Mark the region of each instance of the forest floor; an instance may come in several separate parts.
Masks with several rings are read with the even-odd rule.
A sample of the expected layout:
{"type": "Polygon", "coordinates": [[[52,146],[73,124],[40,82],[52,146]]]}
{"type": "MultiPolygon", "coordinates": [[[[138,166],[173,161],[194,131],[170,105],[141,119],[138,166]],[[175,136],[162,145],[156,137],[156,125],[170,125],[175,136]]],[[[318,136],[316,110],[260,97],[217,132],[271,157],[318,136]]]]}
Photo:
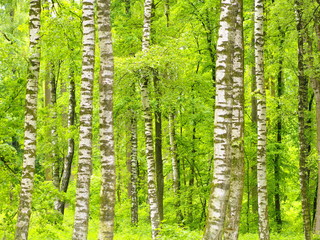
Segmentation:
{"type": "MultiPolygon", "coordinates": [[[[52,217],[50,220],[50,214],[36,213],[32,215],[31,225],[29,231],[29,240],[70,240],[72,236],[73,226],[73,211],[67,210],[63,222],[57,223],[52,217]]],[[[115,231],[114,240],[151,240],[151,228],[146,214],[145,216],[142,215],[138,226],[135,227],[130,224],[130,219],[128,216],[124,217],[125,216],[118,217],[115,223],[115,231]]],[[[190,230],[189,228],[180,226],[178,224],[174,224],[167,222],[162,223],[161,240],[202,240],[203,232],[202,230],[190,230]]],[[[289,232],[288,227],[282,234],[271,234],[270,240],[303,240],[304,236],[300,228],[298,233],[293,230],[289,232]]],[[[93,240],[98,239],[99,225],[99,218],[93,214],[89,222],[89,227],[88,240],[93,240]]],[[[1,217],[0,219],[0,239],[13,240],[14,224],[12,223],[7,225],[1,222],[1,217]]],[[[240,234],[239,240],[259,240],[258,233],[247,233],[245,234],[240,234]]],[[[314,238],[314,240],[318,239],[320,240],[320,238],[314,238]]]]}

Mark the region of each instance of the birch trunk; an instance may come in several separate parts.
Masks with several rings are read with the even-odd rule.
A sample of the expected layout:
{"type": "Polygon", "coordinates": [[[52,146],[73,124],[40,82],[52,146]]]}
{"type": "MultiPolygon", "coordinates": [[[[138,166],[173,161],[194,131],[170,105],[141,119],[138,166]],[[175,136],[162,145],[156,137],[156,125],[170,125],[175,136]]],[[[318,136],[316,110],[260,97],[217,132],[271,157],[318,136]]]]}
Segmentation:
{"type": "Polygon", "coordinates": [[[173,188],[175,195],[175,196],[176,217],[179,224],[182,220],[182,213],[180,207],[181,203],[180,198],[180,162],[177,153],[176,135],[175,126],[175,114],[173,113],[169,113],[169,132],[170,148],[172,164],[173,180],[173,188]]]}
{"type": "Polygon", "coordinates": [[[306,113],[308,110],[308,80],[305,74],[305,63],[304,59],[305,53],[304,45],[305,41],[305,35],[304,31],[305,25],[303,19],[303,0],[295,0],[296,24],[298,35],[298,78],[299,84],[298,97],[299,101],[298,110],[299,134],[299,148],[300,152],[299,157],[299,165],[300,185],[302,205],[302,211],[304,226],[305,239],[308,240],[312,239],[311,223],[310,206],[308,195],[308,181],[307,166],[308,146],[306,132],[307,124],[306,113]]]}
{"type": "Polygon", "coordinates": [[[100,89],[99,88],[100,96],[100,110],[99,114],[100,118],[100,144],[101,160],[102,182],[100,196],[100,200],[101,204],[100,209],[100,224],[99,239],[104,240],[108,239],[113,240],[115,195],[116,185],[115,160],[114,147],[113,118],[113,85],[114,67],[111,30],[110,9],[110,0],[98,0],[98,22],[100,53],[100,79],[99,83],[100,89]]]}
{"type": "MultiPolygon", "coordinates": [[[[50,103],[52,111],[53,127],[52,125],[51,134],[51,144],[53,148],[52,150],[51,157],[53,162],[52,167],[52,179],[54,187],[58,190],[60,189],[60,185],[61,175],[60,176],[61,167],[60,160],[58,154],[58,141],[56,120],[57,116],[56,110],[57,96],[57,80],[54,72],[55,68],[55,66],[53,63],[49,63],[49,69],[50,83],[51,99],[50,103]]],[[[60,201],[57,197],[54,202],[54,209],[58,211],[60,201]]]]}
{"type": "Polygon", "coordinates": [[[145,129],[146,147],[147,169],[148,198],[150,207],[150,216],[152,228],[152,239],[156,239],[159,236],[160,220],[158,205],[158,202],[156,184],[156,175],[154,155],[153,142],[153,137],[152,133],[153,131],[152,122],[152,118],[150,106],[148,86],[148,81],[147,77],[143,77],[145,78],[143,84],[141,88],[143,111],[145,123],[145,129]]]}
{"type": "MultiPolygon", "coordinates": [[[[152,230],[152,239],[155,239],[159,237],[160,220],[158,199],[157,194],[156,181],[157,183],[155,164],[154,156],[153,137],[152,116],[151,112],[148,86],[149,84],[148,76],[142,76],[141,93],[143,109],[143,115],[145,123],[146,154],[147,162],[147,171],[148,197],[150,209],[150,215],[152,230]]],[[[152,10],[152,0],[145,0],[144,7],[144,24],[143,28],[142,51],[147,52],[150,47],[151,24],[152,10]]]]}
{"type": "Polygon", "coordinates": [[[39,0],[30,0],[29,21],[29,34],[30,38],[29,49],[30,55],[29,60],[28,79],[26,89],[25,115],[24,130],[24,145],[23,162],[20,197],[15,236],[15,240],[21,240],[28,239],[28,233],[31,213],[32,197],[34,181],[36,154],[36,142],[37,128],[36,124],[37,120],[37,107],[38,83],[40,64],[40,48],[39,44],[40,38],[39,31],[40,33],[40,22],[41,4],[39,0]]]}
{"type": "Polygon", "coordinates": [[[262,240],[268,240],[270,237],[269,229],[268,210],[267,183],[266,160],[266,138],[267,134],[266,123],[266,97],[265,90],[264,67],[264,58],[263,54],[264,38],[264,33],[263,29],[264,23],[264,4],[263,0],[255,0],[254,30],[255,46],[255,71],[257,87],[257,133],[258,137],[257,144],[258,145],[257,152],[257,175],[258,197],[258,204],[259,226],[259,238],[262,240]]]}
{"type": "Polygon", "coordinates": [[[231,123],[232,109],[232,88],[233,66],[234,31],[235,23],[235,11],[236,9],[231,0],[221,1],[220,24],[217,47],[216,78],[216,91],[215,114],[214,143],[214,162],[213,183],[210,197],[208,205],[208,215],[203,240],[215,240],[222,239],[224,227],[226,212],[230,189],[231,146],[231,141],[232,127],[231,123]]]}
{"type": "MultiPolygon", "coordinates": [[[[67,155],[64,160],[63,172],[62,173],[60,187],[60,191],[66,193],[68,189],[71,173],[71,169],[74,153],[75,142],[73,137],[68,138],[68,146],[67,155]]],[[[69,129],[73,126],[75,125],[75,109],[76,105],[75,94],[75,90],[74,73],[72,69],[70,75],[69,97],[68,121],[68,127],[69,129]]],[[[57,210],[62,214],[64,214],[65,205],[65,201],[60,199],[57,208],[57,210]]]]}
{"type": "Polygon", "coordinates": [[[234,2],[237,10],[236,14],[235,41],[233,63],[233,97],[232,120],[232,153],[231,180],[229,202],[224,239],[229,239],[231,240],[238,239],[239,231],[240,215],[241,211],[244,183],[244,66],[243,27],[242,0],[238,0],[234,2]]]}
{"type": "Polygon", "coordinates": [[[82,22],[83,26],[83,45],[82,68],[81,96],[80,103],[80,133],[78,169],[76,192],[76,199],[75,216],[73,236],[72,240],[86,240],[88,232],[89,205],[90,189],[90,181],[92,169],[92,107],[94,71],[95,32],[94,25],[94,0],[84,0],[82,8],[83,20],[82,22]]]}
{"type": "Polygon", "coordinates": [[[136,226],[138,223],[138,169],[137,148],[137,124],[136,115],[133,109],[132,113],[130,126],[131,138],[130,143],[131,141],[130,167],[131,165],[131,218],[131,223],[136,226]]]}

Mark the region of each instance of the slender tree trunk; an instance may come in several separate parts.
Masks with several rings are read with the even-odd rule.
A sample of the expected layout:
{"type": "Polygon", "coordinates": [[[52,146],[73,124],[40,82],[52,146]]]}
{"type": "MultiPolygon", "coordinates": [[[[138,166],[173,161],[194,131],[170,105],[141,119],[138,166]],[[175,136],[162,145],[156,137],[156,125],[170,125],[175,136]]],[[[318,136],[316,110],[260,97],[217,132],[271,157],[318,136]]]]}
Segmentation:
{"type": "Polygon", "coordinates": [[[231,145],[232,125],[231,121],[232,111],[232,88],[233,66],[234,32],[235,26],[235,11],[239,10],[233,5],[233,1],[221,1],[220,25],[218,38],[217,49],[216,76],[215,129],[214,127],[214,162],[213,183],[210,198],[208,205],[208,213],[205,231],[203,239],[206,240],[211,240],[222,239],[223,235],[224,226],[227,206],[230,189],[231,145]]]}
{"type": "Polygon", "coordinates": [[[170,0],[165,0],[165,10],[166,22],[166,26],[169,27],[170,25],[170,0]]]}
{"type": "Polygon", "coordinates": [[[263,0],[255,0],[255,20],[254,24],[255,44],[255,73],[256,77],[258,97],[257,98],[257,129],[258,139],[257,146],[258,144],[257,155],[257,175],[258,197],[258,204],[259,226],[259,238],[262,240],[268,240],[270,237],[269,229],[268,210],[267,183],[266,160],[266,138],[267,134],[266,123],[266,97],[265,90],[264,67],[263,47],[264,45],[264,33],[263,29],[264,23],[264,11],[263,0]]]}
{"type": "Polygon", "coordinates": [[[160,220],[158,202],[156,186],[156,175],[154,155],[153,142],[153,138],[152,134],[153,130],[152,123],[152,119],[150,106],[148,86],[148,80],[146,76],[144,76],[144,80],[143,84],[141,88],[142,99],[143,109],[145,124],[146,151],[147,165],[147,170],[148,174],[147,178],[148,190],[148,197],[150,208],[150,214],[152,229],[152,239],[156,239],[159,234],[160,220]]]}
{"type": "MultiPolygon", "coordinates": [[[[275,213],[275,220],[277,224],[277,232],[280,233],[282,229],[281,207],[280,190],[281,175],[280,172],[280,165],[281,155],[280,155],[282,140],[282,127],[281,104],[281,98],[283,94],[283,60],[281,56],[280,55],[279,66],[279,70],[277,78],[277,93],[278,101],[277,110],[278,114],[277,119],[277,153],[275,154],[274,163],[274,167],[275,191],[274,195],[275,213]]],[[[281,35],[282,39],[280,41],[280,51],[282,51],[283,39],[284,35],[283,34],[281,35]]]]}
{"type": "Polygon", "coordinates": [[[23,162],[20,197],[16,228],[15,236],[15,240],[21,240],[28,239],[28,234],[31,212],[32,197],[34,181],[36,154],[36,142],[37,128],[36,124],[37,120],[37,105],[38,85],[38,81],[40,65],[40,49],[39,45],[40,37],[39,33],[40,31],[40,21],[41,5],[39,0],[30,0],[29,23],[29,32],[30,39],[29,48],[30,54],[29,61],[28,78],[26,90],[25,116],[24,131],[24,145],[23,162]]]}
{"type": "Polygon", "coordinates": [[[173,180],[173,188],[175,196],[176,217],[176,218],[179,224],[182,220],[182,213],[180,207],[181,203],[180,196],[180,185],[181,187],[180,180],[180,162],[177,153],[176,135],[175,126],[175,114],[171,112],[170,114],[169,112],[169,132],[170,148],[172,164],[173,180]]]}
{"type": "Polygon", "coordinates": [[[100,196],[100,200],[101,204],[100,209],[100,224],[99,239],[103,240],[108,239],[113,240],[115,195],[116,185],[115,160],[114,147],[113,118],[113,83],[114,67],[112,43],[110,11],[110,1],[98,0],[98,26],[99,34],[100,56],[100,77],[99,81],[100,103],[100,110],[99,114],[100,118],[100,142],[101,162],[102,180],[100,196]]]}
{"type": "MultiPolygon", "coordinates": [[[[54,121],[57,117],[56,109],[57,97],[57,77],[55,74],[55,68],[56,66],[53,61],[49,60],[47,64],[47,76],[45,80],[45,95],[46,99],[45,100],[46,104],[50,105],[52,113],[51,117],[54,121]]],[[[52,170],[51,168],[52,176],[52,181],[54,186],[58,191],[60,188],[60,182],[61,174],[60,176],[61,168],[60,160],[58,157],[58,145],[57,126],[55,120],[51,130],[51,144],[52,148],[51,152],[52,170]]],[[[48,13],[47,17],[51,18],[55,16],[52,10],[53,6],[53,2],[50,0],[42,0],[44,10],[48,13]]],[[[60,201],[57,197],[54,202],[54,209],[57,211],[60,205],[60,201]]]]}
{"type": "Polygon", "coordinates": [[[163,169],[162,148],[162,124],[161,103],[161,93],[159,83],[160,80],[157,75],[158,74],[156,70],[154,72],[154,85],[156,97],[155,99],[157,103],[157,106],[154,112],[155,124],[155,154],[157,185],[157,190],[158,204],[160,220],[161,222],[163,219],[163,204],[164,184],[163,169]]]}
{"type": "MultiPolygon", "coordinates": [[[[317,140],[318,162],[318,182],[317,187],[316,208],[314,224],[314,233],[320,235],[320,183],[319,185],[320,177],[320,82],[318,78],[320,76],[314,76],[316,77],[312,77],[311,81],[313,90],[315,95],[316,105],[316,111],[317,133],[317,140]]],[[[317,49],[318,55],[320,52],[320,23],[319,25],[320,16],[319,11],[315,19],[315,31],[317,35],[317,49]]],[[[311,56],[312,56],[310,52],[309,54],[311,56]]]]}
{"type": "MultiPolygon", "coordinates": [[[[75,144],[73,136],[68,139],[68,146],[67,155],[64,160],[64,164],[63,169],[60,186],[60,191],[66,193],[68,189],[71,173],[71,169],[74,153],[75,144]]],[[[71,69],[70,76],[69,96],[69,100],[68,121],[68,127],[69,129],[73,126],[75,125],[75,109],[76,105],[75,94],[75,88],[74,73],[73,69],[71,69]]],[[[64,214],[65,205],[65,201],[61,200],[60,200],[58,204],[57,210],[61,213],[64,214]]]]}
{"type": "MultiPolygon", "coordinates": [[[[190,175],[188,181],[189,179],[188,203],[188,208],[187,212],[188,218],[188,223],[191,224],[192,224],[194,219],[194,215],[193,196],[194,198],[193,193],[195,186],[195,165],[196,149],[195,145],[196,137],[196,126],[197,128],[196,122],[193,122],[192,131],[192,152],[189,164],[190,166],[190,175]]],[[[195,111],[193,108],[193,113],[191,114],[195,115],[195,111]]]]}
{"type": "MultiPolygon", "coordinates": [[[[60,181],[60,165],[59,160],[57,154],[57,127],[55,123],[54,124],[51,131],[52,145],[53,146],[52,153],[52,158],[53,162],[52,169],[53,180],[53,184],[55,188],[59,189],[60,181]]],[[[53,63],[50,63],[50,74],[49,72],[50,78],[50,83],[51,99],[50,103],[53,111],[52,116],[53,119],[56,119],[57,115],[55,109],[57,101],[57,86],[56,77],[54,72],[54,68],[55,68],[53,63]]],[[[56,210],[56,205],[57,201],[55,201],[55,208],[56,210]]]]}
{"type": "Polygon", "coordinates": [[[82,68],[81,96],[80,103],[80,133],[78,169],[76,192],[76,200],[75,215],[73,236],[72,240],[86,240],[88,232],[89,207],[90,189],[90,181],[92,169],[92,119],[93,91],[94,69],[95,34],[94,25],[94,0],[84,0],[82,8],[83,8],[83,45],[82,68]]]}
{"type": "MultiPolygon", "coordinates": [[[[55,73],[55,66],[52,62],[48,64],[50,65],[49,69],[50,83],[51,99],[50,103],[52,111],[52,118],[54,121],[51,131],[51,143],[53,148],[51,153],[51,157],[53,162],[52,167],[52,179],[54,187],[58,190],[60,189],[61,171],[61,165],[60,160],[58,154],[58,141],[56,120],[57,116],[56,110],[57,96],[57,81],[55,73]]],[[[54,202],[54,209],[58,211],[60,201],[57,197],[54,202]]]]}
{"type": "MultiPolygon", "coordinates": [[[[148,197],[150,209],[150,215],[152,230],[152,239],[155,239],[159,237],[160,221],[159,206],[158,202],[156,182],[157,181],[154,156],[153,137],[152,116],[149,96],[150,96],[148,87],[149,83],[148,76],[142,76],[141,93],[143,109],[143,113],[145,124],[146,153],[147,163],[147,171],[148,197]]],[[[142,50],[143,52],[147,52],[150,48],[151,26],[152,8],[153,4],[152,0],[145,0],[144,7],[144,25],[143,29],[142,50]]]]}
{"type": "Polygon", "coordinates": [[[319,235],[320,233],[320,191],[319,187],[320,175],[320,149],[320,84],[319,80],[312,78],[314,79],[311,79],[313,90],[315,95],[316,103],[316,111],[317,131],[317,141],[318,161],[318,184],[317,189],[318,187],[317,193],[316,210],[314,224],[314,233],[319,235]]]}
{"type": "Polygon", "coordinates": [[[312,239],[311,223],[310,206],[308,195],[308,171],[307,166],[308,146],[306,132],[306,124],[307,120],[306,118],[306,114],[308,110],[308,80],[305,74],[305,66],[304,57],[305,53],[304,44],[305,41],[304,36],[304,29],[305,25],[303,19],[303,1],[299,0],[295,0],[296,24],[298,35],[298,76],[299,84],[298,97],[299,101],[298,110],[299,134],[299,147],[300,152],[299,161],[299,166],[300,184],[302,204],[302,211],[304,226],[305,239],[308,240],[312,239]]]}
{"type": "MultiPolygon", "coordinates": [[[[250,218],[255,220],[257,218],[258,206],[258,202],[257,179],[257,163],[256,159],[257,159],[256,153],[254,153],[252,157],[248,163],[248,185],[249,192],[248,193],[248,204],[247,202],[248,209],[248,213],[252,213],[247,215],[248,217],[247,222],[251,221],[253,220],[249,220],[249,216],[254,216],[250,218]],[[250,205],[251,207],[251,212],[250,209],[250,205]]],[[[257,103],[256,90],[257,88],[255,70],[255,59],[251,68],[251,74],[252,78],[251,85],[251,91],[252,95],[251,100],[251,123],[252,131],[256,133],[257,133],[257,103]]],[[[254,49],[255,47],[254,31],[253,34],[251,44],[252,49],[254,49]]],[[[251,144],[251,148],[255,148],[257,144],[257,141],[253,141],[251,144]]],[[[254,21],[254,15],[251,20],[254,21]]],[[[249,223],[248,225],[248,232],[249,230],[249,223]]]]}
{"type": "Polygon", "coordinates": [[[136,226],[138,223],[138,168],[137,147],[138,144],[137,139],[137,125],[136,114],[133,109],[132,111],[131,122],[130,124],[131,140],[130,139],[131,145],[130,163],[131,167],[131,217],[131,221],[132,225],[136,226]]]}
{"type": "Polygon", "coordinates": [[[142,47],[142,51],[146,52],[148,51],[150,47],[151,33],[152,14],[153,5],[153,1],[151,0],[145,0],[144,5],[144,23],[143,28],[142,47]]]}
{"type": "Polygon", "coordinates": [[[230,194],[229,199],[228,212],[225,230],[224,239],[229,239],[231,240],[238,239],[239,231],[240,216],[241,211],[244,183],[244,62],[243,25],[242,0],[239,0],[234,2],[237,10],[236,15],[235,38],[235,43],[233,61],[233,98],[232,121],[232,157],[230,194]]]}

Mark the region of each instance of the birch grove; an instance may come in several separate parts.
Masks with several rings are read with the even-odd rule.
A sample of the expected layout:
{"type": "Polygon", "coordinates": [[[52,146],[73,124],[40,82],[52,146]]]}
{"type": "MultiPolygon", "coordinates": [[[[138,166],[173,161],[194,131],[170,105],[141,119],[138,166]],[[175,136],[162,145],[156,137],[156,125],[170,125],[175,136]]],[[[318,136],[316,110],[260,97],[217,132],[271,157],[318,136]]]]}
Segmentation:
{"type": "Polygon", "coordinates": [[[302,0],[245,1],[241,0],[170,1],[136,0],[82,0],[41,0],[0,0],[0,126],[0,239],[72,239],[76,240],[99,239],[150,239],[217,240],[256,239],[267,240],[318,239],[320,235],[320,36],[320,0],[302,0]]]}

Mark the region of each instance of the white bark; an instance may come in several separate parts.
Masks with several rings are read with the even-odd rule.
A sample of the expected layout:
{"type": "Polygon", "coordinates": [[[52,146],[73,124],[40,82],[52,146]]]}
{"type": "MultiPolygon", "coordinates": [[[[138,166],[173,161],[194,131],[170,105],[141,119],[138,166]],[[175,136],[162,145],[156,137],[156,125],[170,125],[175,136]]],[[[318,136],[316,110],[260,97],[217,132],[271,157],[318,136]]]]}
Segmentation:
{"type": "Polygon", "coordinates": [[[23,163],[21,185],[20,198],[15,235],[15,240],[21,240],[28,239],[28,232],[31,214],[32,194],[33,190],[35,169],[36,151],[36,142],[37,128],[36,124],[37,120],[37,105],[38,85],[38,81],[40,65],[40,49],[39,45],[40,37],[40,21],[41,5],[39,0],[30,0],[30,10],[29,14],[30,22],[30,42],[29,47],[30,55],[29,59],[28,80],[26,90],[25,118],[24,129],[24,148],[23,163]]]}
{"type": "MultiPolygon", "coordinates": [[[[143,109],[143,115],[145,123],[146,154],[147,162],[147,171],[148,197],[150,209],[150,215],[152,231],[152,239],[155,239],[159,237],[160,223],[159,206],[157,197],[156,176],[154,153],[153,136],[152,117],[150,105],[149,92],[148,88],[149,76],[142,76],[141,93],[143,109]]],[[[147,52],[150,47],[151,24],[152,10],[152,0],[145,0],[144,7],[144,24],[143,28],[142,51],[147,52]]]]}
{"type": "Polygon", "coordinates": [[[158,237],[160,228],[160,219],[158,207],[158,203],[156,187],[156,175],[154,155],[153,140],[153,136],[152,132],[153,132],[151,112],[149,99],[148,82],[147,78],[145,75],[143,80],[144,82],[141,88],[142,101],[145,124],[146,151],[147,165],[147,175],[148,193],[148,197],[150,209],[150,215],[152,230],[152,239],[156,239],[158,237]]]}
{"type": "Polygon", "coordinates": [[[136,116],[134,110],[132,110],[131,123],[130,122],[131,141],[130,139],[131,145],[130,163],[131,167],[131,194],[130,192],[131,198],[131,222],[134,226],[138,224],[138,169],[137,148],[137,123],[136,116]]]}
{"type": "Polygon", "coordinates": [[[206,240],[211,240],[222,239],[224,227],[227,205],[230,189],[231,146],[231,142],[232,126],[231,121],[233,100],[232,95],[233,59],[234,38],[235,20],[235,8],[233,0],[221,1],[220,24],[217,47],[216,76],[216,92],[214,138],[214,163],[213,184],[209,202],[208,205],[208,213],[207,222],[203,239],[206,240]]]}
{"type": "Polygon", "coordinates": [[[266,138],[267,134],[266,123],[266,96],[265,91],[264,68],[264,60],[263,51],[264,41],[264,37],[263,24],[264,26],[263,0],[255,0],[254,30],[255,44],[255,71],[258,97],[257,98],[257,131],[258,137],[257,146],[258,144],[257,153],[257,176],[258,198],[259,231],[259,238],[264,240],[268,240],[270,237],[269,229],[268,210],[267,184],[266,161],[266,138]]]}
{"type": "Polygon", "coordinates": [[[243,29],[242,0],[238,0],[234,2],[237,10],[236,15],[235,40],[233,62],[233,97],[232,120],[232,153],[231,180],[229,202],[224,238],[232,240],[238,239],[240,218],[244,184],[244,61],[243,29]]]}
{"type": "Polygon", "coordinates": [[[101,160],[102,182],[100,196],[100,224],[99,239],[104,240],[109,239],[113,239],[114,223],[114,214],[115,198],[116,182],[115,163],[114,144],[113,121],[113,83],[114,67],[112,43],[110,12],[110,1],[102,0],[98,0],[98,23],[100,50],[100,79],[99,83],[100,89],[99,88],[100,96],[100,110],[99,114],[100,118],[100,144],[101,160]]]}
{"type": "Polygon", "coordinates": [[[170,148],[172,165],[173,179],[173,188],[175,196],[175,201],[176,213],[178,224],[182,219],[182,213],[180,207],[181,202],[180,197],[180,162],[177,155],[177,149],[175,127],[175,114],[173,113],[169,113],[169,132],[170,148]]]}
{"type": "Polygon", "coordinates": [[[90,190],[90,181],[92,169],[92,107],[93,103],[92,98],[94,74],[94,56],[95,44],[94,15],[94,0],[83,0],[83,45],[82,68],[81,96],[80,103],[80,133],[78,169],[76,193],[75,222],[74,223],[73,240],[86,240],[88,232],[89,204],[90,190]]]}

